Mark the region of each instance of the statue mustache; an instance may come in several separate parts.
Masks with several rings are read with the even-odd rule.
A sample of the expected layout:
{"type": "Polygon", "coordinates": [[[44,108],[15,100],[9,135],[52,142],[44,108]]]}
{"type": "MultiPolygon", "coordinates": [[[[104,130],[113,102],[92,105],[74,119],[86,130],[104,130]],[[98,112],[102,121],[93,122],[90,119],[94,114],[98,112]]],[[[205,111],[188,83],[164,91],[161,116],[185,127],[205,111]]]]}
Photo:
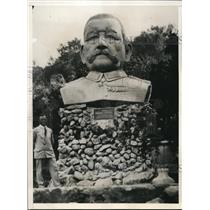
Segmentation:
{"type": "Polygon", "coordinates": [[[98,55],[105,55],[115,64],[119,63],[118,62],[118,58],[117,60],[116,56],[111,55],[107,50],[100,50],[102,51],[97,51],[92,55],[87,58],[87,60],[90,64],[93,63],[93,62],[96,58],[98,55]]]}

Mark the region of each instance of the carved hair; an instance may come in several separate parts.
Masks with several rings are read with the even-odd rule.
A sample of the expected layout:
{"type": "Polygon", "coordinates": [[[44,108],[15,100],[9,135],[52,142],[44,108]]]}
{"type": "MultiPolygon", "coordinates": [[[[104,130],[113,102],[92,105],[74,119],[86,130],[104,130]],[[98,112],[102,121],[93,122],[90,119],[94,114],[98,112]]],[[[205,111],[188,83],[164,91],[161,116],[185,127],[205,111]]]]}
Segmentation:
{"type": "Polygon", "coordinates": [[[120,20],[116,17],[110,14],[102,13],[103,14],[98,14],[93,16],[89,18],[85,25],[84,32],[84,36],[85,34],[85,33],[88,23],[92,20],[96,19],[100,19],[111,18],[117,20],[121,27],[121,32],[123,37],[123,41],[126,43],[129,42],[127,37],[126,37],[124,28],[120,20]]]}

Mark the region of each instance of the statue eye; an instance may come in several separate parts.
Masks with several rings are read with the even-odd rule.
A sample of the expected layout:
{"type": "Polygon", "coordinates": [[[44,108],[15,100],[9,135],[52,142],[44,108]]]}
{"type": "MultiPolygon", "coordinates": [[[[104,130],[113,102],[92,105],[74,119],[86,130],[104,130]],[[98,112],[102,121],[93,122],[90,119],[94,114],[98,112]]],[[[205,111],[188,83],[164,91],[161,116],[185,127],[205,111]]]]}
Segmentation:
{"type": "Polygon", "coordinates": [[[118,38],[114,37],[116,36],[110,35],[105,36],[110,39],[112,39],[116,40],[118,38]]]}
{"type": "Polygon", "coordinates": [[[93,35],[88,37],[87,36],[86,41],[92,41],[98,39],[98,36],[97,35],[93,35]]]}
{"type": "Polygon", "coordinates": [[[112,43],[120,41],[120,38],[114,35],[108,35],[110,34],[106,35],[106,39],[111,43],[112,43]]]}

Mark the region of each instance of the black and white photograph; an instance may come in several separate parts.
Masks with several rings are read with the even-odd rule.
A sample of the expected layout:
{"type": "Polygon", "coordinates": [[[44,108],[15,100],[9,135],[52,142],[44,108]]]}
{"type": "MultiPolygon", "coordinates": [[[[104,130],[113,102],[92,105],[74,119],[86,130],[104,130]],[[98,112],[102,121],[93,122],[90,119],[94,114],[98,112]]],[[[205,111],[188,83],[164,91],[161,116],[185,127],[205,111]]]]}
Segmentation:
{"type": "Polygon", "coordinates": [[[180,85],[179,81],[181,68],[181,1],[66,1],[62,2],[55,1],[40,3],[40,1],[30,1],[28,5],[29,9],[29,28],[30,66],[28,71],[30,87],[28,93],[29,106],[28,135],[28,209],[36,209],[109,208],[120,208],[124,209],[141,208],[153,209],[162,208],[181,209],[181,176],[180,127],[180,85]]]}

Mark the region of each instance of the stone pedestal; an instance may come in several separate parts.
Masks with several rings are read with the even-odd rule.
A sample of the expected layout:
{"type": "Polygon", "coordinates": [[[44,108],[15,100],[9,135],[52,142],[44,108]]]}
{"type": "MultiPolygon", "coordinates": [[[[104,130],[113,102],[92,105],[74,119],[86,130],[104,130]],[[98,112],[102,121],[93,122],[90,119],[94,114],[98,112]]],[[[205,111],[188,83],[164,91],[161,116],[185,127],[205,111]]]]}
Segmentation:
{"type": "Polygon", "coordinates": [[[61,183],[64,186],[69,186],[80,185],[82,180],[83,184],[94,185],[99,182],[98,180],[108,178],[112,179],[113,184],[120,185],[118,184],[127,183],[127,179],[131,173],[134,178],[129,181],[138,183],[149,182],[154,176],[154,170],[152,166],[151,147],[151,143],[152,139],[146,137],[147,132],[146,125],[147,116],[152,110],[149,104],[127,103],[123,102],[123,104],[110,102],[108,107],[107,102],[100,102],[100,104],[97,103],[77,105],[73,105],[60,109],[61,125],[62,126],[59,137],[59,148],[58,146],[59,156],[58,164],[61,183]]]}

